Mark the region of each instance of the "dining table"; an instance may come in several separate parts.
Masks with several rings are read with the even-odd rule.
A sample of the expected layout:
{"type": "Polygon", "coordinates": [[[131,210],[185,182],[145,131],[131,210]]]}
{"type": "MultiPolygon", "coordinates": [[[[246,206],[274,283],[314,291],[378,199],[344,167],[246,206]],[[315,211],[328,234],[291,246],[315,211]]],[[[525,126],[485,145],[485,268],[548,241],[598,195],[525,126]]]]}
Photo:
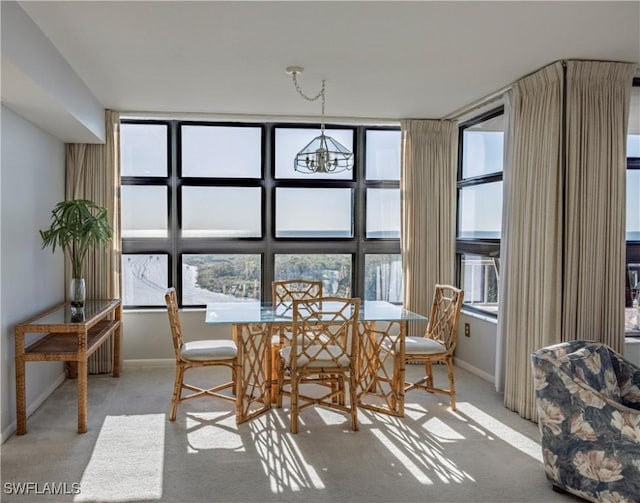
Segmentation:
{"type": "MultiPolygon", "coordinates": [[[[427,321],[425,316],[406,310],[402,306],[385,301],[365,301],[360,304],[358,326],[359,348],[357,360],[358,386],[357,393],[358,407],[400,417],[404,416],[405,359],[404,355],[408,321],[427,321]]],[[[271,358],[272,326],[292,323],[292,310],[283,306],[275,310],[272,304],[256,301],[210,302],[206,308],[206,323],[231,325],[233,338],[237,346],[237,361],[235,370],[236,388],[236,422],[240,424],[268,411],[272,405],[271,389],[275,378],[272,374],[271,358]]]]}

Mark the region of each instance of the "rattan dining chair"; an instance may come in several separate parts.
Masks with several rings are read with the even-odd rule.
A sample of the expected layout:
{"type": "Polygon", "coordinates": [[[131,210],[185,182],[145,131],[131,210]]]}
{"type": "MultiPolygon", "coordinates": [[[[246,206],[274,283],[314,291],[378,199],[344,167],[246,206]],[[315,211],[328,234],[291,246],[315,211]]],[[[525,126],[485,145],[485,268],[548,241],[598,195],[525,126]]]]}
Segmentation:
{"type": "Polygon", "coordinates": [[[298,433],[299,413],[307,407],[320,406],[348,413],[351,418],[351,426],[354,431],[358,430],[356,387],[357,383],[357,365],[359,341],[358,332],[358,319],[360,302],[358,298],[323,297],[318,299],[300,300],[293,301],[293,315],[292,334],[290,345],[282,348],[279,353],[278,388],[277,406],[282,408],[282,399],[285,394],[290,395],[290,433],[298,433]],[[302,394],[300,387],[317,383],[326,384],[329,379],[335,383],[312,396],[302,394]],[[289,376],[290,391],[285,393],[285,374],[289,376]],[[349,399],[347,403],[345,385],[348,381],[349,399]]]}
{"type": "MultiPolygon", "coordinates": [[[[294,300],[315,299],[322,297],[323,293],[323,285],[322,281],[298,279],[291,280],[281,280],[272,282],[272,299],[274,311],[281,317],[292,317],[294,300]]],[[[274,402],[277,398],[278,394],[277,380],[279,351],[284,347],[290,345],[292,329],[292,322],[288,323],[275,323],[271,325],[272,337],[271,343],[272,351],[272,396],[274,402]]]]}
{"type": "Polygon", "coordinates": [[[456,411],[454,372],[453,374],[453,358],[457,340],[457,326],[464,295],[463,290],[447,285],[435,285],[432,308],[425,334],[421,337],[411,336],[406,337],[405,352],[405,362],[425,362],[425,376],[417,382],[411,383],[405,383],[405,392],[417,388],[423,389],[431,393],[439,393],[449,395],[451,410],[456,411]],[[449,389],[434,388],[432,363],[446,363],[448,371],[449,389]]]}
{"type": "Polygon", "coordinates": [[[235,368],[237,353],[237,348],[235,342],[231,340],[200,340],[184,342],[178,308],[177,298],[175,288],[169,288],[165,295],[165,298],[176,358],[176,373],[169,420],[176,421],[177,407],[180,402],[204,396],[216,397],[235,402],[235,397],[219,393],[228,388],[235,388],[235,368]],[[204,389],[184,382],[184,377],[186,370],[206,366],[225,366],[230,368],[232,373],[232,380],[208,389],[204,389]],[[194,392],[185,396],[181,395],[185,389],[194,392]]]}

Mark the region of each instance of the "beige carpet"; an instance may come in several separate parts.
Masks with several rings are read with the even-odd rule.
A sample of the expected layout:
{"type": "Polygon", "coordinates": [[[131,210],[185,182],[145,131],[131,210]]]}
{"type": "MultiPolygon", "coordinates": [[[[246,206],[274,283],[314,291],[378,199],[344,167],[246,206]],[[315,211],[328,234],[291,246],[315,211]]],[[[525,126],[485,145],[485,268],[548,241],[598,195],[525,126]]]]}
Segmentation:
{"type": "MultiPolygon", "coordinates": [[[[415,391],[407,393],[406,418],[396,418],[366,411],[360,411],[361,431],[351,432],[346,416],[319,408],[302,411],[300,433],[292,436],[288,429],[288,409],[275,410],[237,427],[232,403],[204,398],[181,404],[175,424],[167,421],[173,378],[173,368],[127,369],[119,379],[91,375],[89,386],[89,432],[81,436],[76,433],[75,381],[66,381],[28,420],[28,435],[10,438],[1,448],[2,501],[57,502],[278,502],[285,501],[316,502],[578,502],[574,497],[554,493],[545,478],[540,459],[537,426],[504,408],[492,385],[457,367],[458,412],[450,412],[446,397],[415,391]],[[29,494],[16,494],[24,483],[34,483],[29,494]]],[[[223,378],[219,370],[199,369],[190,374],[206,380],[223,378]]],[[[437,367],[437,382],[447,382],[443,367],[437,367]]],[[[408,365],[407,375],[419,373],[421,366],[408,365]]]]}

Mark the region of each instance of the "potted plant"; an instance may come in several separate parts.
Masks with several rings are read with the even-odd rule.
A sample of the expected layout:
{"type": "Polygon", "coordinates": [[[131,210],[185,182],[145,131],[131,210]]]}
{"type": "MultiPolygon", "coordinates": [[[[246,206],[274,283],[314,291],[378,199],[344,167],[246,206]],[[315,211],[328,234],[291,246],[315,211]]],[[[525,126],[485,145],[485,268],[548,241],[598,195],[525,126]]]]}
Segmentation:
{"type": "Polygon", "coordinates": [[[86,296],[85,280],[82,273],[84,259],[89,249],[99,246],[105,246],[112,239],[112,230],[109,224],[107,210],[92,201],[83,199],[76,199],[59,202],[52,211],[52,224],[48,230],[39,231],[43,242],[42,247],[51,246],[54,253],[57,246],[63,249],[71,261],[72,269],[72,277],[69,292],[69,299],[73,308],[83,308],[86,296]]]}

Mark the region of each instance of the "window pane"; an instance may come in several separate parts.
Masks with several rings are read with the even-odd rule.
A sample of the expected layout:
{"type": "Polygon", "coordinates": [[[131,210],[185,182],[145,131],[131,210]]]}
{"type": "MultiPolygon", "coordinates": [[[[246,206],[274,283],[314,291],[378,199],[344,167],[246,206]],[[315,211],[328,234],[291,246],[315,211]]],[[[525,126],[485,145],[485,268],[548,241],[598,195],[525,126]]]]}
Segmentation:
{"type": "Polygon", "coordinates": [[[257,187],[182,187],[182,237],[261,237],[262,217],[261,189],[257,187]]]}
{"type": "MultiPolygon", "coordinates": [[[[320,135],[320,129],[284,128],[275,128],[275,178],[304,178],[319,179],[323,178],[340,179],[353,179],[353,169],[331,174],[307,174],[298,172],[294,170],[294,160],[297,153],[316,137],[320,135]]],[[[325,134],[337,141],[350,151],[353,152],[353,131],[345,129],[326,129],[325,134]]]]}
{"type": "Polygon", "coordinates": [[[350,297],[352,289],[351,284],[352,256],[348,254],[275,254],[275,281],[296,279],[323,280],[323,296],[331,296],[350,297]]]}
{"type": "Polygon", "coordinates": [[[463,254],[462,259],[461,284],[464,291],[464,303],[483,310],[495,313],[498,311],[498,274],[499,260],[484,256],[467,254],[463,254]]]}
{"type": "Polygon", "coordinates": [[[400,180],[401,131],[379,130],[367,130],[366,135],[366,178],[369,180],[400,180]]]}
{"type": "Polygon", "coordinates": [[[353,236],[353,206],[352,189],[344,188],[335,189],[329,188],[318,189],[302,188],[276,188],[276,237],[324,238],[329,237],[336,237],[347,238],[353,236]]]}
{"type": "Polygon", "coordinates": [[[123,123],[120,129],[121,167],[121,176],[167,177],[168,173],[167,152],[167,126],[163,124],[129,124],[123,123]]]}
{"type": "Polygon", "coordinates": [[[367,254],[365,257],[365,287],[364,300],[382,300],[394,303],[403,303],[403,280],[401,254],[367,254]]]}
{"type": "Polygon", "coordinates": [[[122,238],[148,238],[167,237],[168,221],[167,198],[167,186],[141,186],[123,185],[121,189],[122,238]]]}
{"type": "Polygon", "coordinates": [[[627,170],[626,206],[626,241],[640,241],[640,170],[637,170],[627,170]]]}
{"type": "Polygon", "coordinates": [[[499,239],[501,235],[502,201],[502,181],[466,187],[460,189],[459,206],[459,226],[458,237],[470,239],[485,239],[490,238],[499,239]]]}
{"type": "Polygon", "coordinates": [[[165,305],[164,296],[169,285],[168,255],[128,254],[122,254],[122,283],[123,305],[128,306],[160,306],[165,305]]]}
{"type": "Polygon", "coordinates": [[[629,134],[627,137],[627,157],[640,158],[640,134],[629,134]]]}
{"type": "Polygon", "coordinates": [[[240,254],[236,255],[208,254],[184,254],[182,258],[182,273],[183,305],[202,305],[212,302],[230,302],[246,300],[260,300],[261,258],[260,254],[240,254]]]}
{"type": "Polygon", "coordinates": [[[501,115],[470,127],[463,130],[463,152],[462,177],[467,178],[479,176],[503,171],[503,158],[504,116],[501,115]]]}
{"type": "Polygon", "coordinates": [[[195,126],[181,126],[182,155],[182,176],[189,177],[257,178],[261,178],[262,147],[261,146],[262,130],[258,127],[195,126]]]}
{"type": "Polygon", "coordinates": [[[367,189],[366,194],[367,201],[366,224],[366,238],[394,238],[399,239],[400,235],[400,189],[367,189]]]}

